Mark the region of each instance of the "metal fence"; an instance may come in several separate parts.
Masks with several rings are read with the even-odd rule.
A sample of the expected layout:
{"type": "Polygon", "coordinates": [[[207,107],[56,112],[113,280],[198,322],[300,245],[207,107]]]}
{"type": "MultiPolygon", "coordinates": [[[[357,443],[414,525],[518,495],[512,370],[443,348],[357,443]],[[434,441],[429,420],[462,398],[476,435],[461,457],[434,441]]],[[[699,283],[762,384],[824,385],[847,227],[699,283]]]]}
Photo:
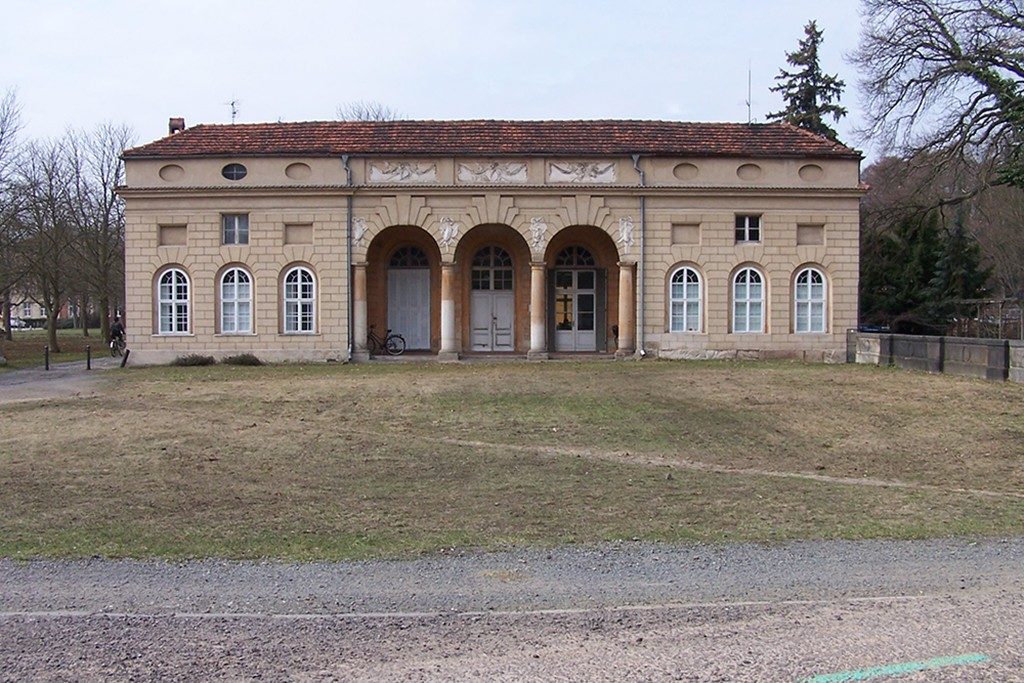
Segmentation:
{"type": "Polygon", "coordinates": [[[947,331],[947,336],[1018,340],[1024,340],[1024,299],[991,299],[987,300],[964,300],[956,302],[955,308],[956,312],[947,331]]]}

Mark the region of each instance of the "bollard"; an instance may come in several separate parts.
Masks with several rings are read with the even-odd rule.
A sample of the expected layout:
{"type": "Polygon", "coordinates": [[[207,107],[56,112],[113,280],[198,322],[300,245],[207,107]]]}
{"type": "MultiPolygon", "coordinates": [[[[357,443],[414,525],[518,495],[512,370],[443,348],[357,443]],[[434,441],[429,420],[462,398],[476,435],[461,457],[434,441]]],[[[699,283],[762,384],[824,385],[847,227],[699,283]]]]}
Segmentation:
{"type": "Polygon", "coordinates": [[[50,371],[50,349],[49,345],[44,345],[44,367],[46,371],[50,371]]]}
{"type": "Polygon", "coordinates": [[[91,345],[86,345],[86,369],[91,371],[91,345]]]}
{"type": "Polygon", "coordinates": [[[130,354],[130,349],[126,348],[122,357],[121,364],[120,362],[120,367],[123,368],[125,367],[128,360],[128,358],[130,354]]]}

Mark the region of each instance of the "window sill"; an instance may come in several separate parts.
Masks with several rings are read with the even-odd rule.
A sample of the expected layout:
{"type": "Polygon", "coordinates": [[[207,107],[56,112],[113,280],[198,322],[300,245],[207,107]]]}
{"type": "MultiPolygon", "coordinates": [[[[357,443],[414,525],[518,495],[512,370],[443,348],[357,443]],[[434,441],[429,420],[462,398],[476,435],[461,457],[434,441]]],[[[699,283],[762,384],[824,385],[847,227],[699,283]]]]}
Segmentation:
{"type": "Polygon", "coordinates": [[[278,337],[282,337],[286,338],[293,337],[318,337],[322,335],[318,332],[284,332],[282,333],[278,333],[278,337]]]}
{"type": "Polygon", "coordinates": [[[249,333],[215,333],[214,336],[217,337],[229,337],[227,338],[236,337],[257,337],[258,333],[251,332],[249,333]]]}
{"type": "Polygon", "coordinates": [[[156,338],[180,338],[195,337],[194,333],[189,332],[187,333],[156,333],[151,335],[151,337],[156,338]]]}

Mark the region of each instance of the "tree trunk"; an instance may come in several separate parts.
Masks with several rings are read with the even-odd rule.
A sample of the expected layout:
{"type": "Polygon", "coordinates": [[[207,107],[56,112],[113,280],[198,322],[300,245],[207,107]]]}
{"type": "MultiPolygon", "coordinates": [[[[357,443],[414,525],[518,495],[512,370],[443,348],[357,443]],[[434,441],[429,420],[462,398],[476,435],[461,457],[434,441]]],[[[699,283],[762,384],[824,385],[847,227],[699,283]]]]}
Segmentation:
{"type": "Polygon", "coordinates": [[[4,336],[7,341],[13,341],[13,335],[11,325],[11,292],[9,288],[3,291],[2,300],[2,312],[0,320],[2,323],[4,331],[4,336]]]}
{"type": "Polygon", "coordinates": [[[110,328],[111,324],[110,317],[110,304],[109,299],[106,295],[102,295],[99,300],[99,310],[98,312],[102,339],[105,341],[110,339],[110,328]]]}
{"type": "Polygon", "coordinates": [[[80,301],[80,311],[82,330],[83,337],[89,337],[89,319],[88,310],[89,298],[87,294],[83,294],[80,301]]]}
{"type": "Polygon", "coordinates": [[[47,322],[48,342],[51,354],[61,352],[58,341],[57,332],[57,322],[60,309],[60,301],[54,301],[52,306],[48,306],[47,311],[47,322]]]}

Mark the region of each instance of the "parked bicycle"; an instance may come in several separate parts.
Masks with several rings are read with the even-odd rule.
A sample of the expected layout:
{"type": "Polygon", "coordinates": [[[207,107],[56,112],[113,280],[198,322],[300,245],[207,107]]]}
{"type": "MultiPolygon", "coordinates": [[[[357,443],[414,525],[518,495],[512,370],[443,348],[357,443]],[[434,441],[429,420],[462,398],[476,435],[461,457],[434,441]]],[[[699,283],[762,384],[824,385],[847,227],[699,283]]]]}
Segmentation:
{"type": "Polygon", "coordinates": [[[372,355],[390,355],[397,356],[403,354],[406,348],[406,343],[404,337],[398,334],[394,334],[389,328],[383,339],[374,333],[374,326],[371,325],[368,330],[367,343],[369,351],[372,355]]]}

